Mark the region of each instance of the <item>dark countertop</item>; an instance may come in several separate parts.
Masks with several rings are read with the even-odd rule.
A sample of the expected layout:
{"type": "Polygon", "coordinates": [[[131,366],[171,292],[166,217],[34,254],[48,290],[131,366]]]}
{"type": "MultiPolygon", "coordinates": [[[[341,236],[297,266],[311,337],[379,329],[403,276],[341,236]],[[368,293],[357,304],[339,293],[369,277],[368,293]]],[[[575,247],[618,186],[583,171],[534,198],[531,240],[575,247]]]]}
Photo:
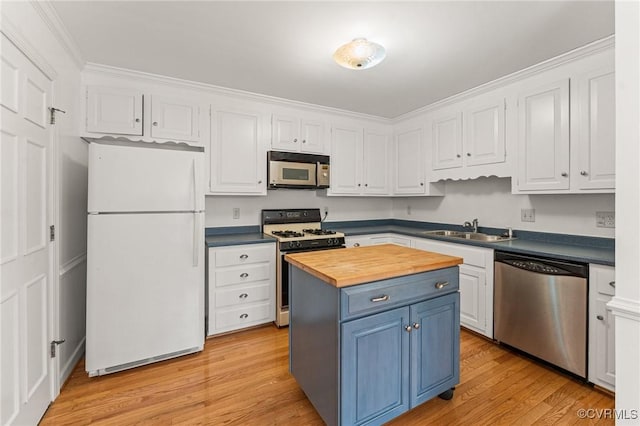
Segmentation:
{"type": "MultiPolygon", "coordinates": [[[[489,248],[500,251],[540,256],[569,261],[607,265],[615,266],[615,239],[605,238],[557,234],[514,230],[515,240],[500,242],[486,242],[466,240],[455,238],[429,235],[425,235],[423,231],[446,229],[462,231],[462,227],[455,225],[390,219],[384,220],[338,222],[325,222],[322,227],[345,233],[346,236],[352,236],[387,233],[391,233],[414,237],[489,248]]],[[[205,240],[208,247],[215,247],[248,244],[276,242],[274,238],[261,234],[259,226],[207,228],[205,240]]],[[[504,229],[480,227],[479,232],[496,235],[503,233],[504,229]]]]}

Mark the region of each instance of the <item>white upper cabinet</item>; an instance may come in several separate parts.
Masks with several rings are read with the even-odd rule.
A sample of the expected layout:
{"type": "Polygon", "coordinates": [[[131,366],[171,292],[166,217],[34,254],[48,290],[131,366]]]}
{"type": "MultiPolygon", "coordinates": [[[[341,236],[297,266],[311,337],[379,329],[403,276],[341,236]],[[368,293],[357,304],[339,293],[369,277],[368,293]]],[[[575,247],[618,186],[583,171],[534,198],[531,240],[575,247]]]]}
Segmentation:
{"type": "Polygon", "coordinates": [[[139,90],[96,86],[92,86],[87,88],[87,95],[86,128],[87,132],[123,135],[143,136],[143,95],[139,90]]]}
{"type": "Polygon", "coordinates": [[[213,105],[211,109],[211,135],[210,164],[210,192],[214,194],[243,194],[266,195],[266,145],[264,139],[265,115],[258,111],[248,108],[213,105]]]}
{"type": "Polygon", "coordinates": [[[422,127],[418,125],[404,125],[395,131],[394,148],[394,195],[409,196],[432,195],[443,195],[443,188],[442,184],[433,184],[429,182],[426,176],[426,167],[427,161],[425,153],[425,146],[422,127]]]}
{"type": "Polygon", "coordinates": [[[151,99],[151,136],[154,138],[169,139],[185,141],[198,141],[200,136],[199,128],[200,114],[200,109],[198,105],[188,101],[153,95],[151,99]]]}
{"type": "Polygon", "coordinates": [[[432,180],[447,179],[466,179],[492,175],[501,176],[509,176],[511,171],[505,166],[506,154],[505,121],[505,98],[501,91],[478,96],[442,109],[429,115],[432,161],[432,180]]]}
{"type": "Polygon", "coordinates": [[[272,134],[271,147],[275,150],[321,154],[325,154],[325,126],[323,122],[319,120],[300,118],[284,115],[272,114],[272,134]]]}
{"type": "Polygon", "coordinates": [[[535,191],[568,190],[569,184],[569,78],[565,78],[523,90],[518,99],[518,188],[522,191],[535,191]]]}
{"type": "Polygon", "coordinates": [[[390,189],[389,183],[388,162],[390,151],[389,135],[381,130],[364,129],[363,127],[338,125],[332,128],[331,175],[331,184],[327,195],[389,195],[390,189]]]}
{"type": "Polygon", "coordinates": [[[579,125],[579,138],[575,146],[577,153],[577,161],[578,167],[573,169],[571,178],[576,181],[579,190],[604,189],[615,189],[615,77],[612,63],[611,65],[583,75],[577,78],[580,120],[579,125]]]}

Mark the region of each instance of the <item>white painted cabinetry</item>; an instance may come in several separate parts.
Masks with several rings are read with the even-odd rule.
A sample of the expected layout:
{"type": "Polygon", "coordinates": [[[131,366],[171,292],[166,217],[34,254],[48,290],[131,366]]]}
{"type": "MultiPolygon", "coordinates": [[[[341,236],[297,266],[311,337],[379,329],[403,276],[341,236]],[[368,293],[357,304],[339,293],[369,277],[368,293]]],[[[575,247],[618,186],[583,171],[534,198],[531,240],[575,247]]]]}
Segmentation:
{"type": "Polygon", "coordinates": [[[361,247],[382,244],[394,244],[408,247],[412,246],[411,238],[395,234],[370,234],[372,235],[350,236],[345,237],[345,243],[346,247],[361,247]]]}
{"type": "Polygon", "coordinates": [[[430,183],[427,178],[424,133],[422,126],[403,126],[395,130],[394,151],[394,195],[408,196],[433,195],[443,195],[443,185],[430,183]]]}
{"type": "Polygon", "coordinates": [[[151,95],[151,137],[155,138],[197,142],[200,138],[199,121],[200,123],[200,107],[196,103],[186,100],[175,99],[170,97],[151,95]]]}
{"type": "Polygon", "coordinates": [[[123,135],[143,136],[143,93],[134,89],[94,86],[89,86],[87,90],[86,132],[123,135]]]}
{"type": "Polygon", "coordinates": [[[389,166],[390,148],[389,136],[385,131],[352,126],[337,125],[332,128],[331,155],[331,184],[328,195],[389,195],[390,191],[389,166]]]}
{"type": "Polygon", "coordinates": [[[491,175],[502,176],[510,175],[510,170],[504,166],[506,157],[505,118],[505,109],[506,101],[504,95],[500,92],[481,95],[434,113],[430,117],[432,160],[432,179],[465,179],[491,175]]]}
{"type": "Polygon", "coordinates": [[[226,105],[211,105],[211,138],[210,159],[210,193],[217,194],[243,194],[266,195],[266,146],[264,134],[264,130],[268,123],[268,118],[265,125],[265,114],[259,110],[246,107],[226,105]]]}
{"type": "Polygon", "coordinates": [[[588,378],[590,382],[612,391],[615,391],[615,321],[611,309],[606,306],[615,294],[615,271],[613,267],[590,264],[589,273],[589,369],[588,378]]]}
{"type": "Polygon", "coordinates": [[[320,154],[325,154],[325,141],[326,137],[324,121],[318,120],[284,115],[272,114],[272,126],[271,147],[275,150],[320,154]]]}
{"type": "Polygon", "coordinates": [[[463,264],[459,265],[460,307],[461,325],[493,339],[493,281],[494,277],[493,256],[493,250],[484,248],[417,238],[413,238],[412,243],[414,248],[464,258],[463,264]]]}
{"type": "Polygon", "coordinates": [[[208,336],[271,322],[275,320],[275,264],[276,256],[274,243],[262,243],[223,247],[213,247],[208,249],[208,332],[208,336]]]}

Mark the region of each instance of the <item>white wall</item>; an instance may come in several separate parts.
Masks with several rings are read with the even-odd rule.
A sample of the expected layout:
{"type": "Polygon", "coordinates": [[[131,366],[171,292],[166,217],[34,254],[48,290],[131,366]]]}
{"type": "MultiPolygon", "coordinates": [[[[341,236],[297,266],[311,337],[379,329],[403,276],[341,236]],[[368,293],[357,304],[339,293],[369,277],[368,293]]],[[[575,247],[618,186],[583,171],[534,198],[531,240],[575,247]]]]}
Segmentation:
{"type": "Polygon", "coordinates": [[[324,209],[325,205],[330,210],[326,221],[377,219],[386,219],[391,218],[392,199],[388,198],[359,197],[328,197],[321,194],[325,191],[299,190],[290,190],[282,189],[268,191],[268,196],[262,197],[206,196],[206,227],[260,225],[260,209],[297,208],[317,208],[324,209]],[[240,208],[240,219],[234,220],[232,214],[234,206],[240,208]]]}
{"type": "Polygon", "coordinates": [[[445,197],[398,198],[393,200],[393,218],[400,219],[459,224],[478,217],[480,226],[500,228],[512,227],[513,229],[614,238],[615,229],[609,228],[596,228],[595,223],[595,211],[614,211],[614,194],[538,195],[511,195],[511,178],[488,177],[465,181],[447,181],[445,185],[445,197]],[[521,208],[535,208],[535,223],[521,222],[521,208]],[[407,206],[411,206],[411,214],[407,214],[407,206]]]}

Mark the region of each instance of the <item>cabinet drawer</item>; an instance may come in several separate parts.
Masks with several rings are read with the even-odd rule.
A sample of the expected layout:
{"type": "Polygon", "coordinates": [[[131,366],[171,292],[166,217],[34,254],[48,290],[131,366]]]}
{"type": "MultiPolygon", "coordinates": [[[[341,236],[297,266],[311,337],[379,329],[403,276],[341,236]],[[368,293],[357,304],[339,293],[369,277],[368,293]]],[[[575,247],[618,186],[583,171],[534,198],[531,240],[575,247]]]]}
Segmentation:
{"type": "Polygon", "coordinates": [[[266,302],[249,306],[250,305],[216,312],[216,329],[222,329],[232,327],[236,327],[240,328],[244,325],[254,325],[261,322],[267,322],[271,320],[273,311],[271,303],[266,302]]]}
{"type": "Polygon", "coordinates": [[[239,265],[263,262],[267,262],[275,260],[275,244],[261,244],[259,245],[251,245],[235,246],[231,248],[219,249],[215,249],[215,266],[218,267],[239,265]]]}
{"type": "Polygon", "coordinates": [[[493,263],[493,250],[489,249],[465,246],[463,244],[447,243],[426,239],[415,239],[414,244],[415,248],[422,250],[440,253],[452,256],[460,257],[464,259],[463,263],[467,265],[471,265],[483,268],[491,267],[493,263]]]}
{"type": "Polygon", "coordinates": [[[237,305],[242,305],[262,301],[269,301],[271,297],[272,288],[269,281],[264,282],[264,283],[256,285],[236,287],[226,290],[217,290],[215,293],[215,307],[223,307],[237,305]]]}
{"type": "Polygon", "coordinates": [[[611,267],[604,266],[598,265],[591,265],[590,272],[590,277],[591,285],[595,285],[597,292],[602,294],[611,296],[615,296],[615,269],[611,267]]]}
{"type": "Polygon", "coordinates": [[[457,291],[459,286],[459,277],[458,266],[445,269],[395,278],[352,287],[348,287],[341,290],[341,311],[342,319],[348,319],[383,311],[394,307],[401,306],[452,292],[457,291]],[[445,284],[440,289],[440,284],[445,284]]]}
{"type": "Polygon", "coordinates": [[[221,287],[243,283],[249,283],[258,281],[267,280],[270,278],[270,263],[264,263],[260,264],[226,268],[215,271],[215,287],[221,287]]]}

